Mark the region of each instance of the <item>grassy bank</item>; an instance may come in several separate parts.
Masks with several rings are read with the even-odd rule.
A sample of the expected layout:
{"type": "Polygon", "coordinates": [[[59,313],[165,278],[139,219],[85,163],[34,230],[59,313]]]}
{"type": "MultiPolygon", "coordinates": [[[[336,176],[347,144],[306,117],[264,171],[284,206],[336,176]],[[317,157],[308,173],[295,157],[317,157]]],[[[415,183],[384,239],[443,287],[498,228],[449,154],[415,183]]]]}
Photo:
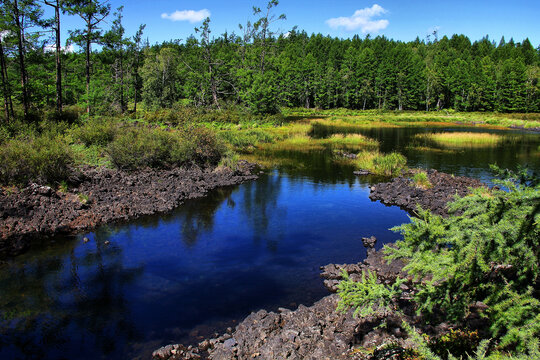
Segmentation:
{"type": "Polygon", "coordinates": [[[285,109],[283,112],[285,119],[290,118],[313,118],[322,117],[326,120],[346,120],[347,123],[363,126],[368,126],[379,123],[378,126],[382,124],[398,126],[441,126],[456,125],[497,128],[522,128],[527,129],[536,128],[540,128],[540,113],[490,113],[468,112],[458,112],[441,110],[437,112],[405,111],[392,111],[333,109],[327,110],[295,108],[293,109],[285,109]]]}
{"type": "Polygon", "coordinates": [[[3,131],[9,135],[5,137],[0,146],[0,184],[5,185],[24,185],[30,181],[56,186],[61,183],[68,182],[76,176],[77,167],[82,165],[115,167],[119,169],[132,170],[145,167],[162,168],[192,164],[207,166],[217,165],[227,152],[225,144],[211,129],[201,126],[183,124],[171,129],[163,129],[157,126],[151,126],[123,119],[94,117],[74,124],[62,123],[49,124],[45,122],[31,125],[21,124],[20,129],[13,131],[14,124],[10,124],[11,128],[3,131]]]}
{"type": "MultiPolygon", "coordinates": [[[[401,127],[473,126],[481,128],[507,128],[511,126],[527,128],[540,127],[540,114],[508,114],[436,112],[390,112],[345,110],[285,109],[278,115],[253,115],[243,108],[233,107],[218,110],[181,106],[154,111],[141,110],[136,113],[120,117],[87,117],[76,109],[70,109],[62,119],[43,114],[43,120],[30,122],[14,121],[0,125],[0,182],[4,185],[18,184],[23,185],[29,181],[52,184],[70,180],[77,166],[85,165],[113,167],[132,170],[142,167],[169,167],[189,164],[214,165],[220,162],[233,166],[237,159],[264,149],[265,156],[273,151],[308,151],[339,150],[361,154],[355,163],[358,167],[377,174],[395,174],[394,167],[399,168],[402,161],[393,155],[394,164],[389,166],[390,158],[377,152],[379,143],[360,134],[368,128],[401,127]]],[[[461,147],[483,147],[496,145],[501,139],[498,135],[458,132],[421,135],[418,139],[421,147],[443,151],[453,151],[461,147]]]]}

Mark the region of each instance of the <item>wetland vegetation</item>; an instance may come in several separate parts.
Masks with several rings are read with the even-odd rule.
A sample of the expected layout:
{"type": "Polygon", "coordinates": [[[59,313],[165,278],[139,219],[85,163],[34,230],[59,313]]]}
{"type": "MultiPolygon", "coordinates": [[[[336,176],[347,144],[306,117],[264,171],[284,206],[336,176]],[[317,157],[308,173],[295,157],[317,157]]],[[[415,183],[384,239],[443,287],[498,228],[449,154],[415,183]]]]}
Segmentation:
{"type": "Polygon", "coordinates": [[[379,37],[340,39],[293,29],[285,35],[274,31],[270,25],[284,18],[276,13],[278,0],[268,1],[264,10],[254,7],[253,18],[242,28],[243,36],[230,32],[212,38],[210,17],[188,38],[151,45],[143,40],[145,25],[129,37],[123,25],[122,6],[114,11],[106,1],[0,1],[0,63],[3,106],[0,121],[0,255],[0,295],[0,357],[82,357],[81,348],[92,357],[137,357],[169,341],[185,341],[193,344],[260,308],[294,307],[319,300],[325,293],[314,269],[332,262],[356,262],[366,254],[356,237],[377,234],[388,258],[402,261],[407,276],[385,283],[372,271],[354,280],[345,274],[340,286],[340,308],[362,316],[400,309],[405,280],[409,281],[405,301],[421,318],[420,331],[432,323],[448,325],[434,339],[418,334],[407,321],[398,327],[409,341],[353,349],[349,354],[374,358],[378,350],[398,351],[404,358],[445,359],[457,356],[493,359],[539,357],[540,316],[539,277],[540,202],[538,174],[540,167],[540,50],[527,39],[493,42],[486,37],[475,42],[463,35],[405,42],[379,37]],[[499,188],[481,188],[449,205],[442,217],[419,208],[410,219],[403,210],[367,199],[375,184],[397,177],[415,197],[436,189],[429,168],[482,180],[499,188]],[[62,16],[96,19],[94,26],[71,30],[69,39],[80,51],[63,51],[59,31],[62,16]],[[481,319],[485,331],[475,332],[468,328],[471,315],[481,319]],[[54,31],[54,50],[46,48],[42,31],[54,31]],[[491,182],[490,163],[510,170],[496,170],[503,180],[491,182]],[[53,19],[44,19],[44,6],[57,10],[53,19]],[[188,200],[210,194],[199,202],[188,200]],[[386,231],[392,226],[400,235],[386,231]]]}

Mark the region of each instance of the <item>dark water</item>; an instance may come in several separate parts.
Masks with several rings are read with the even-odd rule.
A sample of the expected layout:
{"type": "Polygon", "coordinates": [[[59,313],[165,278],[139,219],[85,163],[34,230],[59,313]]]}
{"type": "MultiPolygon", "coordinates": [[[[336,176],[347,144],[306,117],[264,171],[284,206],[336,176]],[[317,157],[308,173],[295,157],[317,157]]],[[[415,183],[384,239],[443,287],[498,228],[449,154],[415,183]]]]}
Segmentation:
{"type": "MultiPolygon", "coordinates": [[[[409,221],[406,213],[395,207],[389,207],[368,200],[370,178],[359,179],[352,175],[352,168],[334,163],[326,153],[273,153],[280,159],[281,167],[256,181],[211,192],[207,198],[187,202],[173,213],[162,216],[148,217],[124,224],[102,227],[91,233],[69,238],[56,238],[55,244],[43,246],[0,267],[0,359],[25,358],[50,359],[149,358],[151,351],[165,344],[180,342],[193,343],[202,337],[231,326],[254,310],[284,307],[294,308],[299,304],[310,304],[327,294],[318,275],[320,266],[329,263],[358,262],[366,256],[359,237],[373,235],[379,239],[378,247],[399,237],[388,228],[409,221]],[[82,241],[83,235],[91,238],[87,244],[82,241]]],[[[494,149],[469,151],[453,154],[415,152],[406,147],[417,129],[372,130],[367,134],[382,140],[382,151],[401,150],[406,154],[411,166],[431,167],[450,172],[488,179],[487,164],[495,162],[507,167],[528,163],[539,169],[539,135],[516,135],[519,139],[494,149]]]]}

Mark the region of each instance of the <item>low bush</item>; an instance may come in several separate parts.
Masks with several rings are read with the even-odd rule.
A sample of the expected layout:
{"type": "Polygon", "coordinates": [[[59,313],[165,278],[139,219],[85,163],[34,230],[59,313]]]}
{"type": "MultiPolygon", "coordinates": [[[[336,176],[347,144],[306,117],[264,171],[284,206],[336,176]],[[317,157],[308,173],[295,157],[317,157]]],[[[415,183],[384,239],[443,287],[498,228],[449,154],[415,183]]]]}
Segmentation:
{"type": "Polygon", "coordinates": [[[132,128],[120,134],[107,146],[107,152],[113,165],[122,169],[134,169],[145,166],[159,168],[164,168],[176,165],[182,165],[190,162],[202,165],[213,165],[217,164],[227,149],[213,132],[204,128],[187,128],[180,131],[168,131],[157,128],[153,129],[140,129],[132,128]]]}
{"type": "Polygon", "coordinates": [[[256,145],[259,143],[272,143],[279,139],[283,138],[277,134],[272,134],[268,132],[261,129],[250,129],[252,130],[241,131],[229,130],[220,132],[219,137],[227,143],[237,148],[245,148],[256,145]]]}
{"type": "Polygon", "coordinates": [[[105,146],[113,140],[118,132],[119,125],[117,121],[113,119],[95,117],[89,119],[80,126],[72,130],[71,133],[74,141],[79,141],[87,146],[96,145],[105,146]]]}
{"type": "Polygon", "coordinates": [[[31,140],[11,140],[4,144],[0,148],[0,180],[2,184],[7,184],[24,185],[30,181],[45,184],[54,184],[63,181],[67,181],[72,176],[74,159],[72,151],[64,139],[60,137],[41,136],[31,140]]]}

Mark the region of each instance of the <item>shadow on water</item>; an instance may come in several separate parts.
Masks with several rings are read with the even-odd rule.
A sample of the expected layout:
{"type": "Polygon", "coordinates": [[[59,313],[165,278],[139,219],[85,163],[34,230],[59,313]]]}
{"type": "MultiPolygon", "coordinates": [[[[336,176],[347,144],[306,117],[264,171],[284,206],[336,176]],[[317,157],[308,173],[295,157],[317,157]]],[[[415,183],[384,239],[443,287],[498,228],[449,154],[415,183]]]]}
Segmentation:
{"type": "MultiPolygon", "coordinates": [[[[175,211],[165,215],[145,217],[126,223],[104,226],[80,236],[54,238],[55,242],[12,260],[0,268],[0,358],[79,359],[113,358],[117,359],[148,358],[153,350],[168,343],[193,343],[235,324],[252,311],[282,307],[294,308],[301,304],[310,304],[327,294],[319,277],[319,267],[326,264],[356,262],[363,259],[365,252],[360,240],[362,236],[374,235],[379,239],[377,247],[396,240],[398,236],[387,229],[409,220],[407,214],[396,207],[388,207],[368,199],[370,183],[376,178],[356,178],[350,165],[336,161],[325,151],[303,152],[283,152],[270,153],[277,168],[256,181],[212,191],[205,198],[187,201],[175,211]],[[82,241],[83,236],[91,240],[86,243],[82,241]]],[[[471,154],[444,154],[412,151],[407,145],[418,129],[390,133],[371,130],[366,135],[380,139],[384,151],[403,149],[413,166],[420,163],[432,168],[453,167],[456,173],[487,174],[488,160],[494,159],[501,163],[523,163],[532,159],[538,151],[536,140],[507,144],[506,151],[492,150],[485,155],[471,154]]]]}

